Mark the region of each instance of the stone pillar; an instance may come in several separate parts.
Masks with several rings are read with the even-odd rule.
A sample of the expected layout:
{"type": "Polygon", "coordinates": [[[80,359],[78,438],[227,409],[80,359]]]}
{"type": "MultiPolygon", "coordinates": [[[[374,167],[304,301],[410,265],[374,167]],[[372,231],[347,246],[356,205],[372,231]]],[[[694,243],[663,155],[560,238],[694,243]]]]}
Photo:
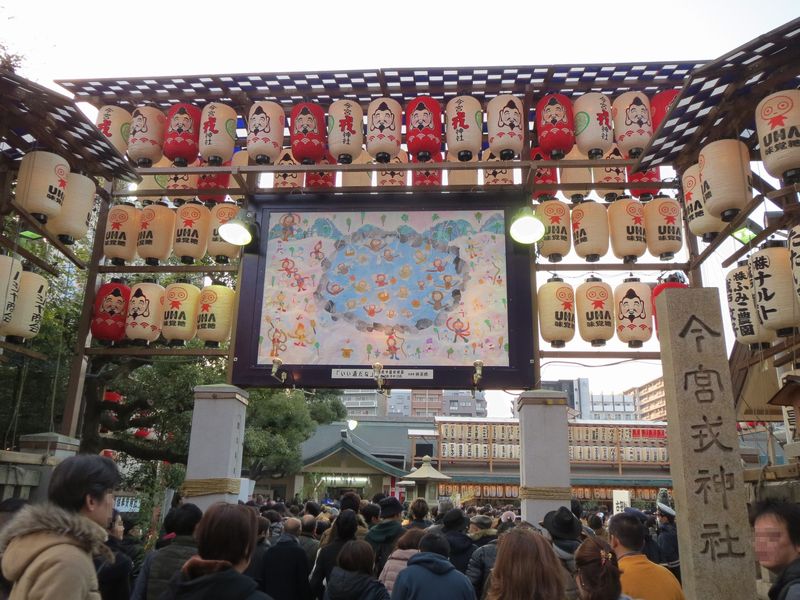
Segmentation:
{"type": "Polygon", "coordinates": [[[214,503],[220,501],[236,503],[239,496],[245,419],[249,393],[231,385],[199,385],[193,389],[195,396],[184,496],[186,501],[194,503],[204,510],[214,503]]]}
{"type": "Polygon", "coordinates": [[[741,465],[731,382],[717,289],[704,288],[676,289],[665,290],[656,300],[665,386],[670,467],[676,505],[682,584],[687,598],[756,598],[756,592],[750,529],[746,509],[746,492],[741,465]]]}
{"type": "Polygon", "coordinates": [[[571,496],[567,414],[567,398],[564,392],[545,390],[534,390],[521,393],[517,401],[520,427],[520,496],[523,519],[535,524],[539,523],[549,511],[565,506],[569,508],[571,496]]]}

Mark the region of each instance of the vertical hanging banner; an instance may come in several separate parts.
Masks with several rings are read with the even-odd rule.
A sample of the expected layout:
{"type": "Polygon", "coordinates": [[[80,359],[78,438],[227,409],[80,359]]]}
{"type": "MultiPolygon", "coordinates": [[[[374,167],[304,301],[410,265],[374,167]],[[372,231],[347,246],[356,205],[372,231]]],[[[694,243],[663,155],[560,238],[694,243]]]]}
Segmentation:
{"type": "Polygon", "coordinates": [[[676,506],[682,582],[686,598],[755,598],[755,578],[741,576],[752,568],[753,561],[750,529],[747,516],[746,499],[736,426],[736,417],[717,289],[666,289],[657,299],[666,400],[670,461],[676,506]]]}

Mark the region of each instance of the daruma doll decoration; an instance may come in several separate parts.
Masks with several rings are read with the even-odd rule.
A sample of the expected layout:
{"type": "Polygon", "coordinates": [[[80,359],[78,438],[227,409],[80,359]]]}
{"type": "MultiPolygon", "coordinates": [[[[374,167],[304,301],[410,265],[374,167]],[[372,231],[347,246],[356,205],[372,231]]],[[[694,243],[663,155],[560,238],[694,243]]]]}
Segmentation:
{"type": "MultiPolygon", "coordinates": [[[[197,182],[197,187],[199,190],[228,189],[230,182],[230,173],[223,172],[217,173],[206,173],[199,176],[197,182]]],[[[224,202],[226,194],[222,192],[220,193],[202,193],[197,196],[203,202],[209,203],[224,202]]],[[[229,166],[231,162],[227,161],[220,166],[229,166]]],[[[207,163],[200,166],[212,166],[207,163]]]]}
{"type": "Polygon", "coordinates": [[[536,119],[539,148],[551,159],[561,159],[571,150],[575,142],[574,130],[575,126],[571,101],[565,96],[561,94],[548,94],[538,101],[536,108],[536,119]]]}
{"type": "Polygon", "coordinates": [[[652,336],[653,330],[653,323],[651,310],[652,302],[652,290],[649,284],[643,283],[637,278],[626,278],[614,291],[614,301],[616,308],[616,322],[617,336],[620,341],[627,343],[630,348],[641,348],[644,342],[648,341],[652,336]]]}
{"type": "Polygon", "coordinates": [[[407,185],[407,177],[408,171],[403,169],[398,168],[398,165],[408,164],[408,154],[404,151],[400,151],[386,166],[386,170],[380,170],[377,174],[377,181],[378,187],[401,187],[407,185]]]}
{"type": "Polygon", "coordinates": [[[230,337],[235,299],[235,291],[223,285],[215,284],[203,288],[200,293],[196,337],[204,341],[206,347],[218,347],[220,343],[227,341],[230,337]]]}
{"type": "Polygon", "coordinates": [[[165,290],[165,301],[163,310],[162,335],[168,341],[170,346],[183,346],[185,342],[194,338],[196,330],[196,323],[199,310],[199,299],[201,292],[199,288],[185,281],[180,281],[168,285],[165,290]]]}
{"type": "Polygon", "coordinates": [[[627,178],[631,195],[644,201],[648,200],[654,196],[659,192],[661,179],[659,166],[645,171],[632,172],[632,167],[626,167],[627,178]]]}
{"type": "Polygon", "coordinates": [[[0,326],[0,335],[5,335],[8,342],[19,344],[25,340],[35,337],[40,331],[49,284],[46,278],[23,267],[19,284],[19,289],[11,319],[0,326]]]}
{"type": "MultiPolygon", "coordinates": [[[[592,174],[594,183],[612,184],[619,186],[615,188],[609,188],[597,189],[597,193],[601,196],[608,202],[613,202],[616,197],[624,194],[625,182],[625,168],[621,166],[612,165],[611,166],[595,167],[592,168],[592,174]]],[[[606,156],[606,160],[622,160],[622,156],[615,144],[606,156]]]]}
{"type": "Polygon", "coordinates": [[[656,332],[658,335],[658,324],[656,306],[657,297],[666,290],[676,288],[687,288],[688,286],[685,282],[683,276],[677,273],[673,273],[666,276],[654,287],[652,295],[652,311],[656,328],[656,332]]]}
{"type": "Polygon", "coordinates": [[[800,90],[795,89],[778,92],[764,98],[756,108],[755,118],[761,158],[768,173],[774,177],[783,179],[786,184],[800,183],[800,90]]]}
{"type": "Polygon", "coordinates": [[[700,150],[699,157],[700,178],[705,206],[712,216],[718,217],[728,223],[752,200],[752,177],[750,168],[748,148],[744,143],[733,139],[724,139],[709,143],[700,150]]]}
{"type": "Polygon", "coordinates": [[[331,104],[328,111],[328,146],[330,154],[342,164],[351,164],[362,152],[362,145],[364,140],[363,111],[357,101],[350,100],[338,100],[331,104]]]}
{"type": "Polygon", "coordinates": [[[706,243],[710,243],[726,225],[720,218],[711,215],[706,208],[701,189],[699,164],[695,163],[686,169],[681,177],[683,193],[683,199],[689,231],[694,235],[700,237],[706,243]]]}
{"type": "Polygon", "coordinates": [[[426,162],[441,150],[442,139],[441,108],[438,102],[429,96],[420,96],[410,101],[406,106],[406,141],[409,155],[420,162],[426,162]]]}
{"type": "Polygon", "coordinates": [[[733,331],[737,342],[750,345],[751,349],[760,349],[767,346],[776,339],[775,331],[764,328],[758,316],[752,290],[752,280],[747,259],[737,262],[737,267],[729,272],[726,277],[726,289],[729,312],[733,331]]]}
{"type": "Polygon", "coordinates": [[[657,131],[662,122],[673,106],[680,92],[678,89],[661,91],[654,95],[650,101],[652,126],[654,132],[657,131]]]}
{"type": "Polygon", "coordinates": [[[10,321],[17,302],[22,271],[22,266],[21,261],[11,256],[5,255],[0,255],[0,330],[10,321]]]}
{"type": "Polygon", "coordinates": [[[232,158],[237,137],[236,131],[237,115],[233,108],[223,103],[213,102],[204,106],[201,117],[200,148],[200,155],[210,166],[220,166],[232,158]]]}
{"type": "Polygon", "coordinates": [[[21,160],[18,175],[16,191],[16,203],[28,212],[42,224],[46,224],[48,219],[58,216],[61,211],[68,184],[69,166],[66,160],[54,153],[36,150],[27,153],[21,160]]]}
{"type": "Polygon", "coordinates": [[[173,254],[178,256],[183,264],[193,264],[195,260],[199,260],[205,255],[210,234],[210,210],[201,203],[193,201],[183,205],[176,210],[176,217],[175,234],[173,244],[173,254]]]}
{"type": "Polygon", "coordinates": [[[304,102],[293,106],[291,113],[291,147],[294,158],[301,163],[307,165],[314,164],[322,160],[326,154],[326,125],[324,109],[318,104],[311,102],[304,102]]]}
{"type": "MultiPolygon", "coordinates": [[[[297,172],[282,172],[278,171],[274,175],[273,187],[278,189],[293,188],[297,188],[301,187],[302,178],[302,174],[297,172]]],[[[295,166],[298,164],[289,148],[283,150],[276,161],[276,165],[288,165],[295,166]]]]}
{"type": "Polygon", "coordinates": [[[284,140],[285,113],[282,106],[274,102],[262,101],[253,104],[249,111],[248,118],[247,152],[257,165],[273,164],[278,158],[283,148],[284,140]]]}
{"type": "Polygon", "coordinates": [[[96,123],[97,128],[108,140],[122,156],[127,152],[132,118],[131,114],[126,110],[120,107],[111,105],[107,105],[100,108],[97,116],[96,123]]]}
{"type": "Polygon", "coordinates": [[[233,203],[228,202],[215,204],[211,209],[210,214],[210,224],[211,232],[207,248],[207,252],[218,264],[226,264],[232,259],[238,257],[241,247],[229,243],[222,239],[219,233],[219,227],[234,218],[237,214],[239,209],[237,205],[233,203]]]}
{"type": "Polygon", "coordinates": [[[638,201],[629,197],[620,197],[610,204],[608,211],[611,247],[615,256],[627,264],[633,263],[644,254],[647,248],[646,233],[644,222],[643,205],[638,201]]]}
{"type": "Polygon", "coordinates": [[[574,293],[572,287],[561,278],[554,276],[547,280],[545,284],[540,287],[537,296],[538,312],[540,327],[540,333],[543,339],[555,348],[563,348],[565,344],[573,339],[575,331],[575,312],[574,293]]]}
{"type": "MultiPolygon", "coordinates": [[[[309,171],[304,174],[304,183],[305,187],[314,188],[334,188],[336,179],[336,171],[309,171]]],[[[323,158],[316,164],[325,165],[331,165],[336,164],[335,159],[329,154],[323,158]]]]}
{"type": "Polygon", "coordinates": [[[480,152],[482,143],[483,112],[481,104],[473,96],[457,96],[447,103],[445,111],[445,120],[447,151],[457,156],[459,161],[466,162],[470,160],[480,152]]]}
{"type": "Polygon", "coordinates": [[[654,256],[658,256],[662,261],[671,260],[677,252],[681,251],[682,245],[681,210],[678,201],[665,195],[660,195],[644,205],[643,211],[648,251],[654,256]]]}
{"type": "MultiPolygon", "coordinates": [[[[556,169],[552,167],[536,167],[534,174],[534,189],[533,196],[540,201],[545,198],[555,198],[558,182],[556,169]]],[[[547,159],[540,148],[533,148],[531,151],[531,159],[534,161],[541,161],[547,159]]]]}
{"type": "Polygon", "coordinates": [[[175,227],[175,212],[163,202],[156,202],[146,206],[141,210],[139,228],[136,245],[137,254],[144,259],[146,264],[154,266],[158,265],[160,261],[164,261],[168,259],[172,250],[175,227]]]}
{"type": "Polygon", "coordinates": [[[91,221],[94,204],[95,192],[95,182],[90,178],[77,173],[68,173],[67,178],[67,186],[61,212],[56,216],[49,219],[45,227],[50,232],[57,236],[61,242],[67,245],[72,245],[77,240],[83,239],[86,235],[91,221]]]}
{"type": "MultiPolygon", "coordinates": [[[[427,169],[425,169],[412,171],[412,186],[440,186],[442,182],[442,170],[433,168],[427,169]]],[[[412,163],[427,162],[438,164],[442,162],[441,152],[436,151],[428,161],[420,161],[412,156],[412,163]]]]}
{"type": "Polygon", "coordinates": [[[103,247],[103,252],[106,257],[111,259],[112,264],[116,266],[124,266],[125,262],[133,261],[136,255],[137,239],[140,226],[140,212],[133,204],[123,202],[110,208],[107,217],[103,247]]]}
{"type": "Polygon", "coordinates": [[[161,333],[165,292],[165,288],[151,280],[145,280],[139,283],[134,284],[131,288],[125,331],[126,337],[140,344],[146,344],[157,340],[161,333]]]}
{"type": "Polygon", "coordinates": [[[752,281],[752,292],[760,321],[765,328],[776,332],[779,337],[787,337],[793,334],[800,323],[800,303],[795,291],[789,251],[784,240],[769,240],[764,243],[759,251],[750,256],[748,260],[752,281]]]}
{"type": "Polygon", "coordinates": [[[640,92],[625,92],[616,98],[612,104],[612,113],[615,141],[623,155],[635,158],[639,156],[652,138],[653,130],[649,101],[646,95],[640,92]]]}
{"type": "Polygon", "coordinates": [[[167,115],[167,126],[163,146],[163,154],[178,167],[185,167],[197,159],[199,148],[199,139],[201,123],[201,109],[188,103],[178,103],[171,107],[167,115]]]}
{"type": "Polygon", "coordinates": [[[139,167],[147,168],[160,161],[163,155],[162,147],[164,140],[166,125],[166,118],[163,112],[157,108],[149,106],[139,106],[133,110],[127,151],[128,155],[139,167]]]}
{"type": "Polygon", "coordinates": [[[370,102],[367,112],[366,150],[379,163],[387,163],[400,152],[402,137],[401,131],[402,123],[402,107],[397,101],[387,97],[382,97],[370,102]]]}
{"type": "Polygon", "coordinates": [[[563,192],[565,196],[575,202],[579,202],[591,192],[592,184],[592,169],[587,167],[566,167],[567,161],[582,160],[586,160],[586,156],[580,153],[577,148],[573,148],[565,157],[561,167],[559,167],[559,178],[561,184],[573,184],[583,186],[578,189],[566,189],[562,187],[563,192]]]}
{"type": "Polygon", "coordinates": [[[543,198],[541,203],[535,209],[536,216],[545,226],[545,234],[538,243],[538,249],[540,254],[547,257],[550,262],[560,262],[565,254],[569,253],[570,247],[569,220],[570,222],[569,206],[560,200],[543,198]]]}
{"type": "Polygon", "coordinates": [[[121,341],[125,336],[125,325],[131,291],[122,279],[114,278],[109,282],[102,285],[97,292],[94,303],[91,324],[91,333],[94,338],[104,342],[112,343],[121,341]]]}
{"type": "Polygon", "coordinates": [[[576,205],[571,212],[571,227],[574,247],[577,255],[589,262],[596,262],[609,251],[609,227],[607,210],[605,206],[592,200],[584,200],[576,205]]]}
{"type": "MultiPolygon", "coordinates": [[[[484,185],[513,185],[513,169],[503,169],[495,167],[489,168],[483,169],[483,181],[484,185]]],[[[490,151],[485,151],[482,161],[499,162],[500,158],[490,151]]]]}
{"type": "MultiPolygon", "coordinates": [[[[178,206],[194,198],[194,194],[185,193],[184,190],[196,190],[200,188],[200,179],[201,175],[182,172],[165,175],[166,179],[166,189],[174,205],[178,206]]],[[[190,166],[201,166],[200,159],[195,159],[190,166]]]]}
{"type": "Polygon", "coordinates": [[[589,277],[576,289],[576,302],[579,332],[583,340],[591,343],[592,347],[601,347],[614,336],[613,294],[610,286],[596,277],[589,277]]]}
{"type": "Polygon", "coordinates": [[[512,160],[522,152],[524,141],[524,128],[527,122],[524,118],[522,102],[516,96],[501,94],[487,103],[486,109],[489,150],[502,160],[512,160]]]}
{"type": "Polygon", "coordinates": [[[606,95],[601,93],[591,92],[580,96],[575,100],[573,108],[574,114],[575,139],[579,152],[591,159],[599,159],[612,149],[614,141],[613,125],[611,117],[612,107],[611,101],[606,95]]]}

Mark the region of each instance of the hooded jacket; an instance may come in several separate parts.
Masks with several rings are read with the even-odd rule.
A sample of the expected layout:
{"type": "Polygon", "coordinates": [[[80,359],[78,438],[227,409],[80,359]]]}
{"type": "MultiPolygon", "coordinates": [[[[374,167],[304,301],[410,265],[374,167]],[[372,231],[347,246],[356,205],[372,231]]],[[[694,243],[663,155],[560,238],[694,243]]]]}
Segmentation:
{"type": "Polygon", "coordinates": [[[392,594],[392,600],[470,600],[474,600],[475,596],[473,588],[466,576],[456,570],[450,561],[441,555],[429,552],[420,552],[410,558],[407,567],[399,573],[392,594]]]}
{"type": "Polygon", "coordinates": [[[459,572],[466,573],[467,568],[470,559],[476,547],[471,538],[466,534],[460,531],[449,530],[445,529],[444,534],[450,546],[450,555],[449,560],[459,572]]]}
{"type": "Polygon", "coordinates": [[[479,548],[497,539],[498,533],[496,529],[491,528],[477,531],[469,535],[475,545],[479,548]]]}
{"type": "Polygon", "coordinates": [[[388,558],[394,549],[397,539],[406,532],[400,521],[396,520],[384,520],[368,531],[365,539],[372,547],[375,553],[375,575],[380,574],[388,558]]]}
{"type": "Polygon", "coordinates": [[[407,565],[408,560],[420,551],[416,549],[412,548],[410,549],[397,549],[393,551],[386,562],[384,567],[379,576],[379,581],[385,585],[387,590],[391,593],[398,575],[407,565]]]}
{"type": "Polygon", "coordinates": [[[170,583],[167,591],[161,596],[161,600],[272,600],[269,596],[257,590],[257,584],[253,579],[236,571],[228,561],[208,560],[195,556],[186,562],[180,572],[180,576],[174,578],[170,583]]]}
{"type": "Polygon", "coordinates": [[[335,567],[330,576],[324,596],[325,600],[390,600],[390,596],[384,585],[368,575],[359,572],[347,571],[339,567],[335,567]]]}
{"type": "Polygon", "coordinates": [[[577,540],[553,539],[552,546],[563,567],[563,577],[565,592],[565,596],[567,600],[577,600],[579,596],[575,576],[577,569],[574,554],[580,544],[577,540]]]}
{"type": "Polygon", "coordinates": [[[113,555],[105,544],[107,533],[101,526],[77,513],[70,512],[52,504],[27,505],[0,533],[0,550],[3,576],[14,586],[8,600],[101,600],[100,594],[92,556],[98,556],[113,562],[113,555]]]}

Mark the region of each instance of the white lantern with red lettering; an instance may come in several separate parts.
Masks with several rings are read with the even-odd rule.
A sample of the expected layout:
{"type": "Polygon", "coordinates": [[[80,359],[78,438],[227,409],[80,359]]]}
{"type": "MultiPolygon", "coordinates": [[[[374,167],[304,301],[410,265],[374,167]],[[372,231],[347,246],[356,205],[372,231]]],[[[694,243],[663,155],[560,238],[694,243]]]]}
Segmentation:
{"type": "Polygon", "coordinates": [[[0,335],[6,336],[8,342],[12,343],[21,344],[24,340],[33,338],[39,333],[42,321],[44,308],[49,287],[49,283],[46,278],[29,270],[28,266],[24,266],[19,281],[19,288],[14,309],[8,322],[3,322],[0,326],[0,335]]]}
{"type": "Polygon", "coordinates": [[[545,234],[538,243],[539,254],[547,257],[550,262],[560,262],[565,254],[569,253],[571,244],[569,229],[570,214],[568,205],[560,200],[552,199],[543,199],[535,210],[536,217],[545,225],[545,234]]]}
{"type": "Polygon", "coordinates": [[[81,240],[86,236],[91,220],[94,206],[95,194],[95,182],[90,178],[77,173],[69,173],[67,177],[67,186],[61,212],[56,216],[48,219],[45,227],[49,232],[58,237],[60,241],[67,245],[72,245],[77,240],[81,240]]]}
{"type": "Polygon", "coordinates": [[[728,223],[752,200],[752,176],[749,161],[749,152],[747,147],[742,141],[731,139],[724,139],[709,143],[700,150],[699,157],[700,176],[702,192],[706,207],[712,216],[718,217],[728,223]]]}
{"type": "Polygon", "coordinates": [[[575,315],[574,292],[570,285],[557,276],[553,276],[543,285],[538,290],[537,299],[540,333],[543,339],[555,348],[563,348],[565,344],[573,339],[575,332],[575,315]]]}
{"type": "Polygon", "coordinates": [[[127,151],[128,155],[139,167],[148,168],[160,161],[163,155],[162,147],[164,141],[166,126],[166,117],[160,109],[149,106],[139,106],[133,110],[127,151]]]}
{"type": "Polygon", "coordinates": [[[236,131],[237,119],[236,111],[231,107],[225,104],[217,102],[212,102],[204,106],[201,117],[201,128],[199,144],[199,151],[202,158],[211,166],[221,166],[232,158],[234,152],[237,135],[236,131]]]}
{"type": "Polygon", "coordinates": [[[45,224],[49,218],[57,217],[62,212],[62,206],[66,192],[70,170],[68,162],[55,153],[35,150],[28,153],[21,159],[16,188],[16,203],[22,208],[33,215],[40,223],[45,224]]]}
{"type": "Polygon", "coordinates": [[[280,155],[284,144],[285,113],[282,106],[278,103],[267,101],[261,101],[253,104],[249,111],[248,120],[247,151],[256,164],[262,165],[274,163],[280,155]]]}
{"type": "Polygon", "coordinates": [[[242,247],[226,242],[219,234],[219,227],[232,219],[237,215],[239,208],[235,203],[226,202],[228,203],[217,203],[211,208],[210,215],[210,223],[211,233],[207,247],[207,252],[218,264],[227,264],[229,261],[238,257],[242,247]]]}
{"type": "Polygon", "coordinates": [[[726,289],[728,305],[732,328],[737,342],[750,345],[751,349],[760,349],[768,346],[777,338],[774,330],[766,329],[761,323],[753,295],[751,274],[747,259],[737,262],[737,267],[729,272],[726,277],[726,289]]]}
{"type": "Polygon", "coordinates": [[[706,243],[710,243],[726,225],[720,218],[711,215],[706,208],[701,188],[699,163],[695,163],[686,169],[681,177],[682,183],[684,208],[689,230],[694,235],[700,237],[706,243]]]}
{"type": "Polygon", "coordinates": [[[218,347],[220,343],[227,341],[230,337],[235,299],[235,291],[223,285],[214,284],[205,287],[201,290],[197,320],[197,338],[204,341],[206,347],[218,347]]]}
{"type": "Polygon", "coordinates": [[[482,144],[483,110],[479,101],[471,96],[456,96],[447,103],[445,110],[445,122],[447,150],[457,156],[459,161],[466,162],[479,154],[482,144]]]}
{"type": "Polygon", "coordinates": [[[146,205],[141,211],[140,216],[139,229],[136,246],[137,254],[144,259],[147,265],[158,265],[160,261],[166,261],[169,257],[172,250],[175,226],[175,212],[167,206],[166,202],[157,202],[146,205]]]}
{"type": "Polygon", "coordinates": [[[131,114],[126,110],[120,107],[111,105],[107,105],[100,108],[96,119],[96,125],[98,129],[108,140],[122,156],[127,152],[132,118],[131,114]]]}
{"type": "Polygon", "coordinates": [[[611,247],[615,256],[627,264],[633,263],[644,254],[647,248],[646,232],[644,222],[643,206],[639,201],[623,195],[609,205],[608,212],[611,247]]]}
{"type": "Polygon", "coordinates": [[[774,177],[783,179],[786,184],[800,183],[800,115],[800,90],[794,89],[777,92],[766,97],[757,105],[755,119],[761,158],[768,173],[774,177]]]}
{"type": "MultiPolygon", "coordinates": [[[[597,193],[601,196],[608,202],[612,202],[619,196],[624,195],[625,181],[625,175],[626,171],[624,167],[615,165],[613,164],[600,167],[592,167],[592,174],[594,183],[611,184],[617,187],[597,189],[597,193]]],[[[615,144],[604,159],[611,161],[624,159],[615,144]]]]}
{"type": "Polygon", "coordinates": [[[116,266],[123,266],[127,262],[132,262],[136,258],[137,241],[140,225],[140,211],[131,203],[123,202],[110,208],[107,216],[104,241],[103,242],[103,253],[116,266]]]}
{"type": "MultiPolygon", "coordinates": [[[[478,183],[478,169],[448,169],[447,173],[448,179],[448,186],[476,186],[478,183]]],[[[449,163],[459,163],[458,157],[449,152],[446,154],[446,161],[449,163]]],[[[475,153],[468,162],[472,163],[479,161],[479,155],[475,153]]],[[[483,154],[489,155],[490,153],[486,152],[483,154]]]]}
{"type": "Polygon", "coordinates": [[[613,124],[611,119],[612,105],[610,100],[605,94],[594,92],[581,95],[576,99],[573,106],[575,127],[575,135],[577,147],[581,154],[586,155],[590,159],[599,159],[612,149],[614,142],[613,124]]]}
{"type": "Polygon", "coordinates": [[[615,99],[612,104],[612,113],[615,141],[623,155],[635,158],[641,154],[652,138],[653,130],[649,98],[644,94],[637,91],[630,91],[622,94],[615,99]]]}
{"type": "Polygon", "coordinates": [[[362,145],[364,141],[363,111],[357,101],[345,99],[333,102],[328,109],[328,146],[330,154],[342,164],[351,164],[362,152],[362,145]]]}
{"type": "Polygon", "coordinates": [[[408,156],[406,152],[401,150],[398,154],[393,157],[383,170],[378,171],[377,176],[377,181],[378,187],[401,187],[407,185],[408,175],[408,171],[398,168],[398,165],[408,164],[408,156]]]}
{"type": "Polygon", "coordinates": [[[564,157],[564,161],[559,168],[559,178],[563,194],[574,202],[580,202],[591,192],[592,184],[592,169],[588,167],[570,167],[566,166],[566,161],[588,160],[584,155],[575,147],[564,157]],[[564,189],[564,183],[573,186],[583,186],[576,189],[564,189]]]}
{"type": "Polygon", "coordinates": [[[750,256],[748,260],[752,281],[752,292],[761,323],[765,328],[776,332],[779,337],[787,337],[793,335],[800,324],[800,301],[795,291],[789,250],[784,240],[769,240],[764,243],[759,251],[750,256]]]}
{"type": "Polygon", "coordinates": [[[200,289],[186,281],[178,281],[167,286],[165,290],[165,301],[163,312],[162,335],[168,341],[170,346],[181,346],[195,336],[197,325],[197,316],[199,312],[199,300],[201,293],[200,289]]]}
{"type": "Polygon", "coordinates": [[[370,102],[367,110],[366,143],[367,152],[379,163],[387,163],[400,152],[402,140],[402,107],[396,100],[386,97],[381,97],[370,102]]]}
{"type": "MultiPolygon", "coordinates": [[[[273,188],[280,189],[297,188],[302,187],[303,177],[302,173],[296,171],[292,172],[284,172],[278,171],[274,173],[273,188]]],[[[299,164],[295,159],[290,149],[285,148],[276,161],[276,165],[296,166],[299,164]]]]}
{"type": "Polygon", "coordinates": [[[631,348],[641,348],[644,342],[648,341],[652,336],[653,330],[653,316],[651,311],[652,297],[652,290],[651,286],[635,278],[625,278],[621,284],[614,289],[614,302],[616,306],[616,321],[617,337],[631,348]]]}
{"type": "MultiPolygon", "coordinates": [[[[484,169],[483,170],[483,184],[488,186],[491,185],[513,185],[513,169],[493,167],[484,169]]],[[[492,162],[498,162],[501,160],[495,154],[488,150],[486,150],[482,159],[483,161],[492,162]]]]}
{"type": "Polygon", "coordinates": [[[489,149],[502,160],[512,160],[517,156],[521,155],[524,143],[524,134],[527,122],[525,117],[522,102],[516,96],[505,94],[500,94],[487,103],[486,110],[489,149]]]}
{"type": "Polygon", "coordinates": [[[665,195],[659,195],[645,204],[643,209],[648,251],[654,256],[658,256],[662,261],[671,260],[682,247],[682,234],[680,205],[677,200],[665,195]]]}
{"type": "Polygon", "coordinates": [[[179,258],[183,264],[193,264],[195,260],[199,260],[205,255],[210,234],[210,210],[201,203],[193,201],[180,206],[176,211],[175,235],[173,242],[173,254],[179,258]]]}
{"type": "Polygon", "coordinates": [[[610,286],[596,277],[589,277],[576,289],[576,306],[579,332],[583,340],[591,343],[592,347],[601,347],[614,336],[614,328],[613,294],[610,286]]]}
{"type": "Polygon", "coordinates": [[[577,255],[589,262],[596,262],[609,251],[609,227],[607,210],[605,206],[590,199],[587,199],[575,205],[571,212],[571,227],[574,247],[577,255]]]}
{"type": "Polygon", "coordinates": [[[163,313],[165,289],[153,280],[145,280],[135,284],[131,288],[131,294],[128,306],[125,331],[126,337],[132,340],[136,343],[145,344],[156,341],[160,337],[163,320],[163,313]]]}

